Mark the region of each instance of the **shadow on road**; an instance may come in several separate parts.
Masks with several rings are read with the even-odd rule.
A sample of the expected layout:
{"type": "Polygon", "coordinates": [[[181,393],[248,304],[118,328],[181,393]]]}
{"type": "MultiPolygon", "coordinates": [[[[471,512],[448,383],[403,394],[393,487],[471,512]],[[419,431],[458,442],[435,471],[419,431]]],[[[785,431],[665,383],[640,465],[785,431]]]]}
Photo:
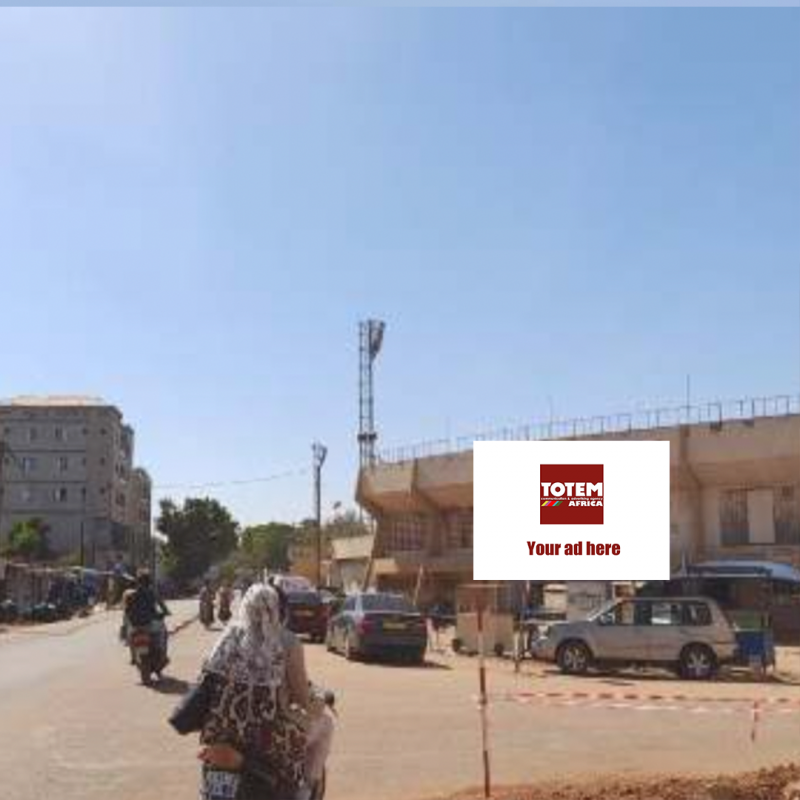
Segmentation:
{"type": "Polygon", "coordinates": [[[362,659],[359,663],[370,666],[379,667],[396,670],[439,670],[452,671],[452,666],[431,661],[426,661],[422,664],[383,660],[373,658],[368,660],[362,659]]]}
{"type": "Polygon", "coordinates": [[[152,688],[158,693],[170,695],[183,695],[189,690],[190,684],[185,680],[168,676],[164,676],[161,681],[159,681],[153,684],[152,688]]]}

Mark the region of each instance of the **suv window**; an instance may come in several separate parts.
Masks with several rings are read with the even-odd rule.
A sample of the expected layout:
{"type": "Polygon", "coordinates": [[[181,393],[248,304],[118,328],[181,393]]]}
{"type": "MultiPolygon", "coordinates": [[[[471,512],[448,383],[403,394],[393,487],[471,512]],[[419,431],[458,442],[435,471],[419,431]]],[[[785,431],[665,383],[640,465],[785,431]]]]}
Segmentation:
{"type": "Polygon", "coordinates": [[[692,626],[707,626],[712,624],[712,617],[710,609],[706,603],[695,602],[683,603],[682,624],[692,626]]]}
{"type": "Polygon", "coordinates": [[[646,602],[627,600],[617,604],[601,615],[600,620],[601,624],[608,625],[646,625],[650,624],[650,604],[646,602]]]}
{"type": "Polygon", "coordinates": [[[667,625],[678,625],[682,624],[683,614],[684,607],[680,603],[666,602],[654,602],[651,606],[651,617],[650,621],[652,625],[662,626],[667,625]]]}

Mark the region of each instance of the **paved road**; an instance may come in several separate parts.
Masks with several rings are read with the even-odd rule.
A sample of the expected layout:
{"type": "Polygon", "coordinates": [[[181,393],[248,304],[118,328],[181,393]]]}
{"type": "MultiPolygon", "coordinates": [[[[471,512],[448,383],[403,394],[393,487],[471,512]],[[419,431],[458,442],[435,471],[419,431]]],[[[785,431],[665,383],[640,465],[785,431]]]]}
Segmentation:
{"type": "MultiPolygon", "coordinates": [[[[216,635],[192,625],[173,639],[172,679],[158,691],[142,688],[115,637],[119,617],[112,613],[72,626],[51,628],[37,633],[0,635],[0,796],[5,800],[162,800],[195,800],[197,792],[196,742],[174,734],[164,721],[216,635]]],[[[497,667],[489,675],[493,691],[612,692],[616,698],[535,698],[530,705],[504,703],[491,707],[494,776],[503,783],[612,771],[677,771],[712,772],[755,767],[796,758],[800,713],[765,714],[756,742],[750,742],[749,704],[710,703],[700,698],[710,692],[745,698],[765,693],[752,685],[691,687],[695,701],[663,702],[640,699],[644,694],[686,692],[686,684],[613,679],[569,681],[538,669],[535,675],[515,676],[509,669],[497,667]]],[[[330,773],[330,800],[410,800],[480,782],[479,719],[472,699],[477,683],[473,661],[445,658],[438,666],[403,668],[349,663],[317,646],[307,647],[307,658],[312,676],[337,690],[341,715],[330,773]]],[[[175,604],[174,617],[179,620],[194,611],[194,606],[175,604]]],[[[797,688],[777,688],[771,694],[798,696],[797,688]]]]}

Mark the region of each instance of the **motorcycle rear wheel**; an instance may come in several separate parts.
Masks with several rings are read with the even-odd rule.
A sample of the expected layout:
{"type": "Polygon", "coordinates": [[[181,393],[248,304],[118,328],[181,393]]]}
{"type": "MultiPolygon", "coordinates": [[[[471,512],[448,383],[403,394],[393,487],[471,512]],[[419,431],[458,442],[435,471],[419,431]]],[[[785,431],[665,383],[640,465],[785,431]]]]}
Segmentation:
{"type": "Polygon", "coordinates": [[[139,662],[138,667],[142,685],[149,687],[152,685],[152,671],[149,658],[144,658],[139,662]]]}

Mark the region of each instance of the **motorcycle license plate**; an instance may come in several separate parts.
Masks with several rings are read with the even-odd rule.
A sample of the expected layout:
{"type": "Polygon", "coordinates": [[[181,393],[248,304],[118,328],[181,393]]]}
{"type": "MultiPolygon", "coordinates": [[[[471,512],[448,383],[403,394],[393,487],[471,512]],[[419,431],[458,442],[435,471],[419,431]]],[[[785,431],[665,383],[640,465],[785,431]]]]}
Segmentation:
{"type": "Polygon", "coordinates": [[[135,656],[141,658],[149,655],[149,647],[143,646],[133,648],[135,656]]]}
{"type": "Polygon", "coordinates": [[[203,773],[200,796],[202,800],[236,800],[237,795],[240,783],[240,777],[238,773],[224,771],[211,769],[206,769],[203,773]]]}

